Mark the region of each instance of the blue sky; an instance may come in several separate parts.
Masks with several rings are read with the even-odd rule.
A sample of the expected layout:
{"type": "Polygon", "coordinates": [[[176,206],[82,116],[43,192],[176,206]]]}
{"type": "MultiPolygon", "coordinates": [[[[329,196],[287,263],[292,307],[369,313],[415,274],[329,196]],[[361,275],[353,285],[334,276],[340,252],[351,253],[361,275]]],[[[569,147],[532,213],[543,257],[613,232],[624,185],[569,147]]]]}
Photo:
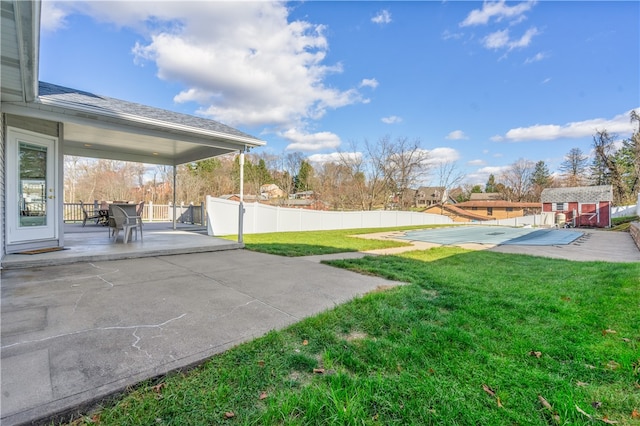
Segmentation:
{"type": "Polygon", "coordinates": [[[166,109],[215,119],[265,140],[268,153],[300,151],[314,161],[328,161],[337,154],[362,151],[365,140],[373,142],[383,137],[419,139],[434,163],[453,160],[468,183],[484,183],[490,173],[497,175],[516,160],[545,161],[553,173],[573,147],[590,154],[594,131],[606,129],[624,139],[633,132],[628,112],[640,106],[640,1],[569,1],[487,2],[473,1],[345,2],[311,1],[305,2],[63,1],[43,0],[39,80],[166,109]]]}

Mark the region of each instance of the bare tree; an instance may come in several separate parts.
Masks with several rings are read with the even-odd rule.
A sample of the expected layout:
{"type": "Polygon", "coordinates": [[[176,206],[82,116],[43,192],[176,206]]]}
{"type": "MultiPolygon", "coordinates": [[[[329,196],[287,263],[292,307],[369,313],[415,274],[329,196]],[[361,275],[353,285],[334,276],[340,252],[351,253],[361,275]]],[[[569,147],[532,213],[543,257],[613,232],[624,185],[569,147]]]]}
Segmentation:
{"type": "Polygon", "coordinates": [[[566,156],[559,168],[565,178],[566,186],[572,187],[584,185],[587,180],[586,172],[587,170],[587,163],[588,157],[578,148],[572,148],[566,156]]]}
{"type": "Polygon", "coordinates": [[[532,184],[532,178],[535,169],[535,165],[532,161],[526,160],[521,158],[515,162],[506,170],[502,173],[501,178],[505,188],[501,191],[504,198],[508,201],[522,202],[523,201],[530,201],[530,192],[532,184]]]}
{"type": "Polygon", "coordinates": [[[443,198],[439,200],[442,204],[446,199],[447,194],[454,188],[459,186],[465,176],[458,168],[456,161],[442,161],[437,163],[436,162],[435,170],[437,186],[444,188],[443,198]]]}

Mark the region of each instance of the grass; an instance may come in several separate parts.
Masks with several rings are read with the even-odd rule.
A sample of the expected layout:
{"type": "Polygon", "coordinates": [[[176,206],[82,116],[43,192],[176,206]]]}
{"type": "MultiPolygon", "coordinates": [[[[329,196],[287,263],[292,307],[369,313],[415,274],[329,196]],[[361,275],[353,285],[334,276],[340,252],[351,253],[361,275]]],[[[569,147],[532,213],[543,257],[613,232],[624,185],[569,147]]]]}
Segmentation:
{"type": "MultiPolygon", "coordinates": [[[[246,249],[267,253],[290,257],[329,254],[345,252],[366,251],[371,250],[407,246],[411,244],[395,241],[366,239],[354,237],[358,235],[391,231],[433,228],[440,225],[421,225],[395,228],[378,228],[323,231],[289,232],[285,232],[243,235],[243,239],[246,249]]],[[[234,241],[238,236],[232,235],[223,237],[234,241]]]]}
{"type": "MultiPolygon", "coordinates": [[[[375,292],[221,354],[188,373],[175,374],[142,385],[91,418],[80,418],[75,424],[136,425],[198,425],[209,424],[264,425],[593,425],[615,420],[620,425],[640,425],[640,370],[640,263],[577,262],[444,247],[398,255],[329,262],[333,265],[409,284],[375,292]]],[[[316,247],[330,245],[317,233],[316,247]]],[[[300,245],[299,235],[290,234],[293,245],[300,245]]],[[[283,237],[277,244],[287,245],[283,237]]]]}
{"type": "Polygon", "coordinates": [[[640,217],[636,216],[626,216],[624,217],[612,218],[611,223],[612,221],[612,228],[609,230],[616,231],[620,231],[629,232],[631,222],[636,222],[640,221],[640,217]]]}

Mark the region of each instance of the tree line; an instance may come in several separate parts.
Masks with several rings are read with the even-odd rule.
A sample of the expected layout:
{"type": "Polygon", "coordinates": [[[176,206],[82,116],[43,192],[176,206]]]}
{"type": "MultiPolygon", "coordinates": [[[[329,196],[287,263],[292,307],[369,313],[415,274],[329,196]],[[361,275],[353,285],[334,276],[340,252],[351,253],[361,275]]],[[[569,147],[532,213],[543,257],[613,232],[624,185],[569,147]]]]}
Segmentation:
{"type": "MultiPolygon", "coordinates": [[[[490,175],[485,185],[461,184],[465,177],[453,161],[435,161],[418,139],[382,137],[376,141],[351,142],[348,151],[335,153],[328,161],[312,162],[300,152],[291,152],[278,155],[264,152],[245,154],[244,195],[260,197],[263,184],[276,184],[286,195],[308,191],[331,210],[411,209],[414,205],[415,190],[427,183],[450,191],[456,189],[458,201],[469,200],[470,194],[480,192],[499,193],[503,200],[519,202],[538,202],[543,189],[553,187],[612,185],[615,205],[634,204],[640,188],[640,116],[633,110],[629,119],[637,126],[630,138],[620,141],[606,130],[595,131],[591,157],[577,148],[570,149],[556,174],[552,174],[545,162],[520,158],[498,175],[490,175]]],[[[165,204],[173,201],[173,168],[168,166],[154,166],[150,168],[143,164],[65,156],[65,201],[122,200],[143,201],[165,204]]],[[[239,158],[237,153],[178,166],[176,172],[176,202],[181,203],[200,202],[208,195],[218,196],[239,193],[239,158]]],[[[269,201],[284,203],[286,197],[269,201]]]]}

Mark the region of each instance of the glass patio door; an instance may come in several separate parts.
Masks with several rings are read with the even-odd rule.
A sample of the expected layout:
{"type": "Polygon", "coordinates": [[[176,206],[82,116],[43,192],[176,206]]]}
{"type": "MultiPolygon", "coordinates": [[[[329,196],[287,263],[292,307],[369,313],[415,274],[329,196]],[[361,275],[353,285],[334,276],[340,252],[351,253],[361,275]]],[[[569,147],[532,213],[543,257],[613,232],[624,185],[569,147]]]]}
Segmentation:
{"type": "Polygon", "coordinates": [[[8,242],[27,242],[33,240],[53,239],[57,236],[56,194],[55,173],[55,139],[10,129],[9,136],[7,169],[8,173],[7,198],[7,231],[8,242]]]}

